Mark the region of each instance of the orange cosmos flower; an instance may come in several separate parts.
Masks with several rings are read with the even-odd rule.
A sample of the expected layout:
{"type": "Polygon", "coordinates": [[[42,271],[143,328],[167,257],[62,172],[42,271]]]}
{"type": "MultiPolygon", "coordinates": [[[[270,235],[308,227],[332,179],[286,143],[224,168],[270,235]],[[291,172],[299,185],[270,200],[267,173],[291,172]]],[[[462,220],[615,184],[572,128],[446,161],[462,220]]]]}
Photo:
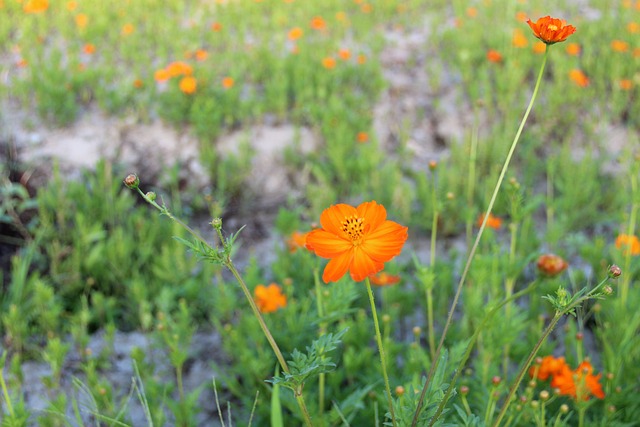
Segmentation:
{"type": "Polygon", "coordinates": [[[589,86],[589,79],[581,70],[577,69],[574,69],[570,71],[569,76],[572,81],[576,84],[581,87],[585,87],[589,86]]]}
{"type": "Polygon", "coordinates": [[[564,357],[556,358],[552,356],[545,356],[539,365],[535,365],[530,368],[529,372],[530,378],[536,378],[543,381],[548,379],[549,377],[558,373],[563,369],[566,365],[564,357]]]}
{"type": "Polygon", "coordinates": [[[367,58],[366,55],[362,54],[359,54],[357,58],[357,63],[361,65],[366,63],[367,62],[367,58]]]}
{"type": "Polygon", "coordinates": [[[486,58],[491,62],[495,63],[499,63],[501,62],[503,58],[501,54],[498,51],[491,49],[487,52],[486,58]]]}
{"type": "Polygon", "coordinates": [[[627,24],[627,28],[628,32],[633,34],[640,33],[640,26],[638,23],[634,22],[630,22],[627,24]]]}
{"type": "Polygon", "coordinates": [[[546,44],[540,41],[537,41],[533,46],[533,52],[536,54],[541,54],[545,52],[546,50],[546,44]]]}
{"type": "MultiPolygon", "coordinates": [[[[503,220],[501,218],[497,217],[490,213],[488,218],[487,221],[486,226],[497,230],[501,227],[502,223],[503,220]]],[[[485,217],[484,213],[483,213],[481,214],[480,214],[477,220],[477,227],[481,227],[485,217]]]]}
{"type": "Polygon", "coordinates": [[[579,55],[581,51],[581,46],[577,43],[568,43],[566,47],[566,53],[570,55],[575,56],[579,55]]]}
{"type": "Polygon", "coordinates": [[[83,52],[89,55],[92,55],[94,52],[95,54],[96,49],[95,45],[91,44],[92,43],[88,43],[83,46],[83,52]]]}
{"type": "Polygon", "coordinates": [[[180,61],[176,61],[169,64],[166,68],[167,73],[168,73],[170,78],[180,76],[186,76],[191,75],[193,71],[192,67],[188,64],[184,62],[180,61]]]}
{"type": "Polygon", "coordinates": [[[137,89],[143,88],[144,84],[143,80],[139,79],[135,79],[133,82],[133,86],[137,89]]]}
{"type": "Polygon", "coordinates": [[[577,400],[586,401],[591,395],[601,399],[606,397],[599,382],[599,380],[602,374],[593,375],[593,368],[588,361],[583,361],[574,372],[565,364],[559,372],[555,373],[551,382],[551,386],[559,390],[559,394],[564,395],[568,395],[577,400]]]}
{"type": "Polygon", "coordinates": [[[228,89],[232,88],[234,85],[234,79],[231,77],[227,77],[229,76],[222,78],[222,84],[223,88],[228,89]]]}
{"type": "Polygon", "coordinates": [[[202,49],[198,49],[195,53],[195,57],[197,61],[201,62],[206,60],[208,56],[208,52],[206,50],[202,49]]]}
{"type": "Polygon", "coordinates": [[[630,79],[622,79],[618,81],[618,86],[623,90],[631,90],[633,86],[633,81],[630,79]]]}
{"type": "Polygon", "coordinates": [[[467,16],[471,17],[469,18],[474,18],[477,16],[478,12],[476,8],[474,7],[468,7],[466,11],[467,16]]]}
{"type": "Polygon", "coordinates": [[[536,264],[539,271],[543,274],[547,276],[552,277],[556,276],[568,268],[568,263],[564,259],[559,256],[552,254],[544,254],[539,257],[536,264]]]}
{"type": "Polygon", "coordinates": [[[336,60],[334,58],[330,57],[325,57],[324,59],[323,57],[322,63],[323,67],[327,69],[331,69],[335,68],[336,64],[336,60]]]}
{"type": "Polygon", "coordinates": [[[310,25],[312,29],[317,30],[325,30],[326,28],[326,22],[322,17],[318,16],[315,16],[311,21],[310,25]]]}
{"type": "Polygon", "coordinates": [[[395,275],[389,274],[383,271],[374,275],[370,276],[371,283],[377,286],[388,286],[393,285],[399,283],[401,279],[399,275],[395,275]]]}
{"type": "Polygon", "coordinates": [[[564,41],[577,30],[571,25],[567,25],[565,21],[547,16],[538,19],[535,23],[530,20],[532,19],[527,20],[527,24],[531,27],[535,36],[547,45],[549,45],[564,41]]]}
{"type": "Polygon", "coordinates": [[[161,83],[165,82],[171,78],[171,76],[167,70],[165,69],[159,69],[161,70],[157,70],[154,74],[154,78],[156,82],[161,83]]]}
{"type": "Polygon", "coordinates": [[[356,139],[358,143],[364,143],[368,142],[369,138],[369,136],[367,132],[358,132],[356,139]]]}
{"type": "Polygon", "coordinates": [[[268,287],[261,284],[257,285],[254,291],[254,298],[259,310],[263,313],[269,313],[277,311],[280,308],[286,307],[287,303],[286,295],[283,294],[280,287],[276,283],[271,283],[268,287]]]}
{"type": "Polygon", "coordinates": [[[351,53],[349,49],[345,48],[341,48],[338,53],[338,55],[342,60],[346,60],[350,59],[351,55],[351,53]]]}
{"type": "Polygon", "coordinates": [[[222,29],[222,24],[218,22],[213,22],[210,27],[213,32],[220,32],[222,29]]]}
{"type": "Polygon", "coordinates": [[[27,13],[33,14],[45,12],[49,8],[49,4],[48,0],[28,0],[23,7],[24,12],[27,13]]]}
{"type": "Polygon", "coordinates": [[[86,14],[80,13],[75,16],[75,21],[76,25],[79,29],[83,29],[87,26],[88,22],[88,17],[86,14]]]}
{"type": "Polygon", "coordinates": [[[77,6],[78,6],[77,2],[72,0],[73,1],[69,1],[66,3],[66,7],[68,11],[72,11],[76,10],[77,6]]]}
{"type": "Polygon", "coordinates": [[[302,37],[304,33],[302,29],[299,27],[294,27],[289,31],[288,35],[288,39],[292,41],[298,40],[298,39],[302,37]]]}
{"type": "Polygon", "coordinates": [[[130,23],[125,23],[127,24],[124,24],[121,30],[121,34],[124,36],[127,36],[131,34],[135,31],[135,27],[134,25],[130,23]]]}
{"type": "Polygon", "coordinates": [[[615,245],[617,249],[622,249],[625,256],[629,254],[633,256],[640,255],[640,241],[637,236],[633,235],[621,234],[616,238],[615,245]]]}
{"type": "Polygon", "coordinates": [[[620,40],[613,40],[611,43],[611,47],[614,51],[623,53],[624,52],[628,51],[629,47],[628,43],[624,41],[620,40]]]}
{"type": "Polygon", "coordinates": [[[512,45],[517,48],[523,48],[527,46],[528,45],[528,41],[521,29],[515,29],[513,33],[512,41],[512,45]]]}
{"type": "Polygon", "coordinates": [[[184,93],[188,95],[194,94],[197,88],[197,81],[195,77],[191,76],[185,76],[180,80],[179,85],[179,89],[184,93]]]}
{"type": "Polygon", "coordinates": [[[294,231],[291,235],[287,241],[288,248],[290,253],[296,252],[300,248],[305,248],[306,244],[306,238],[308,233],[303,233],[298,231],[294,231]]]}
{"type": "Polygon", "coordinates": [[[357,208],[344,204],[334,205],[324,210],[320,218],[321,228],[313,230],[307,235],[306,244],[307,248],[315,252],[318,256],[330,259],[323,273],[323,281],[326,283],[338,281],[348,270],[353,281],[360,281],[382,270],[385,263],[400,253],[408,235],[408,228],[386,219],[386,209],[374,201],[361,203],[357,208]]]}

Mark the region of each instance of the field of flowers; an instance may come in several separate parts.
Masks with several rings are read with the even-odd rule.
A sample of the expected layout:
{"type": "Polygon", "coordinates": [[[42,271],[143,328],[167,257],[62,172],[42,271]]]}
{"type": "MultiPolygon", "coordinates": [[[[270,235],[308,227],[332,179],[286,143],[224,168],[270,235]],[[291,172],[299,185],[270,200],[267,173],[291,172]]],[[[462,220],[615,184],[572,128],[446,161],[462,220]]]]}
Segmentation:
{"type": "Polygon", "coordinates": [[[383,426],[640,426],[640,53],[640,1],[424,0],[164,0],[0,0],[0,416],[2,426],[383,426]],[[63,156],[88,157],[85,145],[59,141],[96,116],[101,120],[88,139],[106,135],[98,160],[71,171],[63,156]],[[31,157],[57,144],[58,157],[31,157]]]}

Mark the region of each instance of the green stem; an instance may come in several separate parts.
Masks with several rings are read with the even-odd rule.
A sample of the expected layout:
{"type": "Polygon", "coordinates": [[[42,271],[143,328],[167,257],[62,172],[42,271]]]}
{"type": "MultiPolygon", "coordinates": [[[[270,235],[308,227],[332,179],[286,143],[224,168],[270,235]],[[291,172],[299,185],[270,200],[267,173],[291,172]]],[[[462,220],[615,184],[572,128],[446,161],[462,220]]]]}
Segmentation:
{"type": "MultiPolygon", "coordinates": [[[[628,294],[631,278],[630,270],[631,266],[631,259],[633,255],[629,245],[626,249],[624,263],[624,274],[620,289],[620,298],[622,305],[626,307],[627,303],[628,294]]],[[[630,180],[632,199],[632,204],[629,219],[627,233],[630,237],[635,235],[635,227],[637,219],[637,213],[640,203],[636,202],[637,196],[636,197],[637,189],[637,177],[635,173],[631,173],[630,180]]]]}
{"type": "Polygon", "coordinates": [[[184,392],[182,374],[182,364],[180,364],[180,365],[176,367],[176,377],[179,394],[179,396],[181,404],[184,404],[184,392]]]}
{"type": "MultiPolygon", "coordinates": [[[[322,300],[322,291],[320,283],[318,268],[314,268],[314,283],[316,295],[316,303],[318,315],[318,319],[323,319],[324,315],[323,305],[322,300]]],[[[325,391],[325,373],[319,373],[319,408],[318,412],[321,418],[324,409],[325,391]]],[[[326,333],[326,322],[321,321],[319,325],[319,335],[321,336],[326,333]]]]}
{"type": "Polygon", "coordinates": [[[548,55],[548,46],[547,46],[531,99],[512,143],[506,159],[503,166],[479,230],[472,248],[469,255],[455,293],[436,353],[436,357],[433,361],[426,381],[421,393],[412,423],[412,427],[416,427],[426,394],[426,391],[436,369],[440,353],[443,346],[446,335],[451,324],[454,312],[474,256],[485,228],[503,180],[520,137],[527,119],[530,113],[539,89],[548,55]]]}
{"type": "MultiPolygon", "coordinates": [[[[7,409],[12,420],[15,420],[15,415],[11,400],[8,391],[4,377],[3,372],[4,366],[0,368],[0,386],[2,389],[3,396],[6,404],[7,409]]],[[[3,355],[2,360],[4,362],[6,358],[6,351],[3,355]]]]}
{"type": "Polygon", "coordinates": [[[374,322],[376,336],[379,352],[385,386],[389,409],[391,416],[392,425],[396,427],[396,422],[390,386],[386,366],[386,359],[382,340],[374,297],[369,278],[367,277],[365,281],[372,311],[372,314],[374,322]]]}
{"type": "MultiPolygon", "coordinates": [[[[433,270],[435,266],[437,245],[436,247],[437,237],[437,231],[439,216],[439,212],[437,202],[437,185],[435,181],[435,173],[434,175],[432,193],[433,216],[430,246],[430,268],[433,270]]],[[[426,292],[427,306],[428,332],[428,340],[431,359],[435,360],[436,355],[434,319],[432,289],[435,283],[431,282],[426,292]]]]}

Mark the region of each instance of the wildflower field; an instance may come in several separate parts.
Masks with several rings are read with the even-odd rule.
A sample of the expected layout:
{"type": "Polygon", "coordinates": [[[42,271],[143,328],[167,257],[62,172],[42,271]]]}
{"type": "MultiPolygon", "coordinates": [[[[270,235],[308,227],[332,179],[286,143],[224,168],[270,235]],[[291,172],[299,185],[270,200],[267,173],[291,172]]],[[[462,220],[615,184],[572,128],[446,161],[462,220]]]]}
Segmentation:
{"type": "Polygon", "coordinates": [[[2,426],[640,426],[640,1],[426,0],[112,0],[0,0],[0,414],[2,426]]]}

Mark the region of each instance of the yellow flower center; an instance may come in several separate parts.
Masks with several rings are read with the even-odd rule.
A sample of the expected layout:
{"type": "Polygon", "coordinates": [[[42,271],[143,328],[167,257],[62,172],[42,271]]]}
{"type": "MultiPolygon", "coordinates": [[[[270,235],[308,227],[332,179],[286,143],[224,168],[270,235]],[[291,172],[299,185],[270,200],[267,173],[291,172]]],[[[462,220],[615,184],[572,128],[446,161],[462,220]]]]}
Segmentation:
{"type": "Polygon", "coordinates": [[[548,29],[552,31],[557,31],[558,29],[559,28],[555,25],[551,24],[552,25],[548,25],[548,29]]]}
{"type": "Polygon", "coordinates": [[[346,217],[342,223],[342,229],[348,236],[354,245],[359,245],[362,239],[364,232],[364,218],[349,216],[351,217],[346,217]]]}

